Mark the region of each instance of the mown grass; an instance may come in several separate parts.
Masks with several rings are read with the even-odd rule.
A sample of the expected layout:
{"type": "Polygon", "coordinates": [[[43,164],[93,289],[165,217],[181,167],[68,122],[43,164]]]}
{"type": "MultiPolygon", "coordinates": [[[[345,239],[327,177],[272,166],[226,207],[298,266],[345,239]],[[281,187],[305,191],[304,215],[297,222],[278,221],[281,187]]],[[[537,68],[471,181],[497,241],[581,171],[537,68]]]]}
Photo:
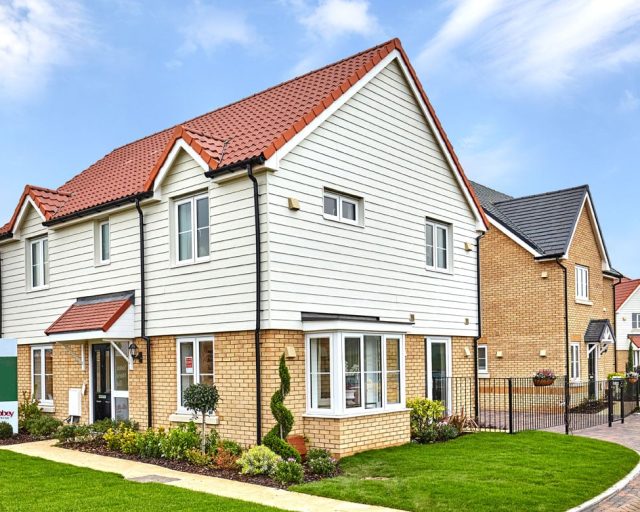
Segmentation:
{"type": "Polygon", "coordinates": [[[514,435],[485,433],[464,436],[447,443],[431,445],[410,444],[400,447],[368,452],[343,459],[342,466],[344,472],[342,476],[313,483],[296,486],[292,490],[315,495],[412,511],[563,511],[582,503],[601,493],[629,473],[638,462],[640,456],[636,452],[618,445],[591,439],[540,432],[527,432],[514,435]]]}

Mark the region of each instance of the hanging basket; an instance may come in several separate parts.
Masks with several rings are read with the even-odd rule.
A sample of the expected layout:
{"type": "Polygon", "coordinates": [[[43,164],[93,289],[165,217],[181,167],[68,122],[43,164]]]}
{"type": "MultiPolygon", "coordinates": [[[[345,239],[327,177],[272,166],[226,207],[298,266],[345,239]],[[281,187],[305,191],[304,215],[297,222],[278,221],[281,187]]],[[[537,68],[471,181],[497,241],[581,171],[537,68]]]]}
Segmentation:
{"type": "Polygon", "coordinates": [[[628,379],[627,377],[627,382],[630,384],[634,384],[638,382],[638,377],[629,377],[628,379]]]}
{"type": "Polygon", "coordinates": [[[533,380],[534,386],[539,387],[544,387],[553,385],[555,381],[555,379],[551,378],[534,378],[533,380]]]}

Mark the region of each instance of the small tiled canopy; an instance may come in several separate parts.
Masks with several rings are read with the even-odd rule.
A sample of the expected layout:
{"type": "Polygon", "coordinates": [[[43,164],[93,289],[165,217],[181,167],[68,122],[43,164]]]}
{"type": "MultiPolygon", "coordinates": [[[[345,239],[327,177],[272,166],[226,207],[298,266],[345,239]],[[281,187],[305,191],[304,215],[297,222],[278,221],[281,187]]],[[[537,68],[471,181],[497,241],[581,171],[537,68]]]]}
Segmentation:
{"type": "Polygon", "coordinates": [[[613,329],[609,319],[603,319],[601,320],[591,320],[584,336],[584,341],[588,343],[600,343],[604,341],[609,341],[614,340],[613,329]],[[608,333],[612,337],[610,338],[606,337],[608,333]]]}

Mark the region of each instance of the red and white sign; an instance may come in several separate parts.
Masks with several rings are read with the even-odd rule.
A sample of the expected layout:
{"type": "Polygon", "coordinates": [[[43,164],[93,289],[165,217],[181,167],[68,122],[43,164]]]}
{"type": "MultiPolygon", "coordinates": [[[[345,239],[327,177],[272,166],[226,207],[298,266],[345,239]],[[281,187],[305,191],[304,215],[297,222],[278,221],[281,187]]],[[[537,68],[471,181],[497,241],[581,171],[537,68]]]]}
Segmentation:
{"type": "Polygon", "coordinates": [[[185,365],[186,373],[189,374],[193,374],[193,358],[192,356],[189,356],[185,357],[185,365]]]}

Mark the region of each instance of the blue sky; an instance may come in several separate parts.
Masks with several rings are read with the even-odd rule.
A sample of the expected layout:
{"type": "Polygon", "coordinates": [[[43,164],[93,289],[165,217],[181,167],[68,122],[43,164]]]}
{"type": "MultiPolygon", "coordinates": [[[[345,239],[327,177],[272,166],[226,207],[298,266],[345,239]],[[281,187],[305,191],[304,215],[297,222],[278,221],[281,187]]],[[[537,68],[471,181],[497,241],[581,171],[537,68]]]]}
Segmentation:
{"type": "Polygon", "coordinates": [[[589,183],[614,265],[629,275],[640,276],[640,208],[640,3],[636,0],[448,0],[427,2],[347,0],[267,0],[254,2],[203,0],[166,1],[108,0],[0,0],[0,215],[8,220],[25,183],[55,188],[117,146],[172,125],[309,70],[396,36],[402,41],[470,177],[516,196],[589,183]]]}

